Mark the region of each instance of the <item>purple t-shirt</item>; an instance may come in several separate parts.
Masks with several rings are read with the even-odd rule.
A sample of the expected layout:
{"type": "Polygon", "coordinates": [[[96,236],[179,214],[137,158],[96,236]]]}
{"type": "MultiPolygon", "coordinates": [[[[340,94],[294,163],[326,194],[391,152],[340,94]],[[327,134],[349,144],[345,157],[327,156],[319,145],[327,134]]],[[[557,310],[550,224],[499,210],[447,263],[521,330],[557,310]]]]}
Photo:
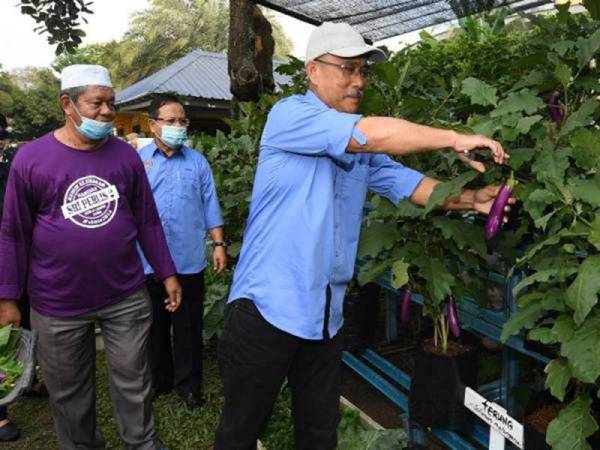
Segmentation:
{"type": "Polygon", "coordinates": [[[144,273],[136,248],[138,240],[157,277],[164,279],[175,271],[142,162],[133,147],[111,136],[101,148],[90,151],[77,150],[60,143],[52,132],[19,148],[12,163],[6,192],[0,236],[0,299],[18,299],[27,283],[31,305],[39,314],[62,317],[77,316],[115,303],[139,289],[144,283],[144,273]]]}

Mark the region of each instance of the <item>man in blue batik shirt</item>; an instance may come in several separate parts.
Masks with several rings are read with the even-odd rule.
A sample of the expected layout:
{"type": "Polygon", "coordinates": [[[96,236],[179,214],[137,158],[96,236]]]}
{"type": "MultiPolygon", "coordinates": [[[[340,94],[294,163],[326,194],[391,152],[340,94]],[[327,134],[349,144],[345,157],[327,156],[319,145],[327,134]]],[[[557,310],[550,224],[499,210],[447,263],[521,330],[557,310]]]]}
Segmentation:
{"type": "MultiPolygon", "coordinates": [[[[368,189],[397,203],[405,197],[418,205],[425,205],[438,182],[392,160],[388,155],[403,155],[446,148],[459,153],[461,159],[482,171],[482,165],[466,157],[469,151],[483,148],[492,151],[496,163],[504,163],[507,156],[499,143],[482,136],[469,136],[386,117],[363,117],[356,113],[364,92],[367,61],[381,62],[386,58],[382,50],[366,45],[362,37],[347,24],[325,23],[313,31],[308,44],[306,62],[309,92],[282,99],[272,108],[264,128],[248,221],[229,299],[218,355],[224,389],[225,402],[215,440],[215,450],[254,450],[258,438],[266,425],[283,381],[286,377],[292,394],[295,450],[334,450],[337,444],[336,431],[339,413],[342,343],[339,331],[343,321],[342,306],[345,289],[353,274],[363,208],[368,189]]],[[[468,209],[487,214],[500,187],[489,186],[476,191],[468,190],[448,199],[444,207],[450,209],[468,209]]]]}
{"type": "Polygon", "coordinates": [[[150,349],[153,386],[156,395],[174,388],[192,411],[198,410],[202,403],[202,349],[204,282],[204,270],[207,265],[205,254],[206,231],[210,232],[213,242],[213,268],[220,273],[226,268],[227,260],[222,228],[223,222],[210,166],[202,155],[186,146],[188,121],[183,107],[175,96],[163,94],[154,98],[149,107],[150,127],[155,136],[154,142],[139,150],[152,189],[169,249],[171,253],[183,291],[182,306],[172,314],[165,311],[162,305],[165,295],[162,284],[152,276],[152,269],[142,254],[147,283],[154,309],[154,316],[151,330],[150,349]],[[173,327],[173,352],[171,348],[171,323],[173,327]]]}

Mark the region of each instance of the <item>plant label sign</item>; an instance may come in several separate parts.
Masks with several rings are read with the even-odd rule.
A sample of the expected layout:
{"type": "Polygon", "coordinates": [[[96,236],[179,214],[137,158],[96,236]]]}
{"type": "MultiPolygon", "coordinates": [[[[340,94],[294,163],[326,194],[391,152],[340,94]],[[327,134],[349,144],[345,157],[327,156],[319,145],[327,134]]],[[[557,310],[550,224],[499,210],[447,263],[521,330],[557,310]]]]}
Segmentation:
{"type": "Polygon", "coordinates": [[[495,448],[504,448],[503,444],[501,447],[496,444],[493,448],[492,443],[498,443],[497,436],[491,436],[499,434],[521,449],[524,449],[523,425],[509,415],[505,409],[499,405],[488,400],[472,389],[466,386],[465,392],[464,405],[490,426],[491,430],[490,439],[490,449],[495,448]]]}

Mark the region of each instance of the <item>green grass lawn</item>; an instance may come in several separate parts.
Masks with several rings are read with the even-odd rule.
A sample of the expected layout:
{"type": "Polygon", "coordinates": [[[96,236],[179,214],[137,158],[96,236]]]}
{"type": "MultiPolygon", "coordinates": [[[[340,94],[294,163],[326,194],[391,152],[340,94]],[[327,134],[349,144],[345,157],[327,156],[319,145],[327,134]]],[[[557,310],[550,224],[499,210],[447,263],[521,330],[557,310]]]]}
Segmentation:
{"type": "MultiPolygon", "coordinates": [[[[181,399],[174,392],[160,396],[154,403],[155,417],[160,438],[171,450],[190,449],[206,450],[212,443],[222,405],[222,389],[218,374],[214,345],[209,345],[205,353],[204,388],[206,403],[200,412],[190,413],[181,399]]],[[[58,448],[49,407],[47,399],[23,398],[9,407],[9,418],[21,428],[21,438],[15,442],[0,444],[2,450],[49,450],[58,448]]],[[[99,425],[107,441],[107,447],[115,449],[121,448],[111,404],[104,353],[98,351],[97,364],[97,405],[99,425]]]]}
{"type": "MultiPolygon", "coordinates": [[[[194,413],[190,412],[176,393],[164,394],[154,401],[155,418],[160,439],[172,450],[205,450],[212,445],[223,401],[222,388],[218,373],[215,344],[210,344],[206,348],[204,362],[204,393],[206,402],[201,411],[194,413]]],[[[58,448],[49,406],[47,399],[23,398],[9,407],[9,418],[21,428],[21,438],[14,442],[0,444],[1,450],[53,450],[58,448]]],[[[401,430],[386,430],[387,435],[382,436],[373,431],[366,431],[360,425],[358,412],[347,410],[342,413],[342,420],[338,429],[339,439],[339,450],[370,450],[381,449],[392,450],[405,448],[406,434],[401,430]]],[[[289,391],[285,390],[280,396],[267,429],[261,439],[269,450],[293,450],[293,428],[291,416],[291,404],[289,391]]],[[[122,449],[120,442],[114,417],[111,406],[104,352],[97,352],[97,408],[99,425],[107,441],[107,449],[122,449]]]]}

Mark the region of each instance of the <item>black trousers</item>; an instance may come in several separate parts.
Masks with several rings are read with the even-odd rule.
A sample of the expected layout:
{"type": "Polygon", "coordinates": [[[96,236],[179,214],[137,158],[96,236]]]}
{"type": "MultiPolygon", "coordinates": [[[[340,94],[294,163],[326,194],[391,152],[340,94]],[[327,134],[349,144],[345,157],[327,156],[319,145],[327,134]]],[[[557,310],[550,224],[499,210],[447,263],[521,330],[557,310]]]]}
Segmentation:
{"type": "Polygon", "coordinates": [[[147,285],[153,305],[153,320],[150,335],[149,351],[153,383],[153,387],[158,390],[167,390],[173,388],[182,396],[193,394],[200,400],[202,393],[203,322],[204,284],[204,271],[197,274],[177,274],[183,293],[181,306],[173,313],[169,313],[165,309],[164,301],[167,297],[163,283],[152,276],[147,276],[147,285]],[[171,325],[173,329],[173,341],[171,344],[171,325]]]}
{"type": "Polygon", "coordinates": [[[337,427],[339,420],[339,401],[341,386],[341,370],[342,338],[339,334],[330,339],[315,341],[298,338],[274,327],[262,317],[252,301],[241,298],[226,306],[224,331],[219,342],[218,357],[220,372],[224,388],[225,401],[215,439],[215,450],[248,450],[256,448],[256,442],[266,427],[281,387],[286,376],[292,395],[292,409],[294,420],[294,438],[296,450],[334,450],[337,445],[337,427]]]}

